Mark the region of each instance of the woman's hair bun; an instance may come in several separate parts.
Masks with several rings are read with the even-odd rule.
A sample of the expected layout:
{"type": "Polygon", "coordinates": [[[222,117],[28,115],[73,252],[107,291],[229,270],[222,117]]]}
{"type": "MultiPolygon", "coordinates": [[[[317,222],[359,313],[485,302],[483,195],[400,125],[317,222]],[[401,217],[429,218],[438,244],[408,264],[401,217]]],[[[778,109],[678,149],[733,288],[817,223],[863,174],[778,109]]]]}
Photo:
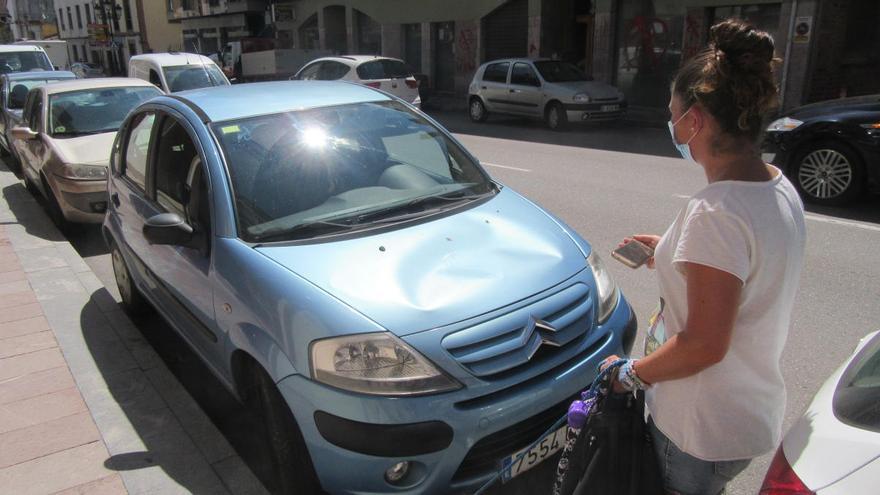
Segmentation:
{"type": "Polygon", "coordinates": [[[711,26],[709,34],[710,46],[714,48],[717,57],[726,61],[740,70],[751,72],[757,72],[770,71],[774,53],[774,42],[771,35],[764,31],[759,30],[741,20],[729,19],[711,26]]]}

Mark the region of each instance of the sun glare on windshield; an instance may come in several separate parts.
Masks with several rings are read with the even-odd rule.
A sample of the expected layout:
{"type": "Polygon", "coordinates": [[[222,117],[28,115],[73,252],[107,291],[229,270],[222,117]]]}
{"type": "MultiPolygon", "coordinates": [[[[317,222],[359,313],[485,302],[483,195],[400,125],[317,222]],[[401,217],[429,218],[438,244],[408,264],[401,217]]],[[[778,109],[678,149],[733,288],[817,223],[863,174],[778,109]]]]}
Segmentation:
{"type": "Polygon", "coordinates": [[[323,129],[316,127],[305,128],[301,133],[301,139],[306,146],[317,149],[324,148],[329,138],[327,134],[323,129]]]}

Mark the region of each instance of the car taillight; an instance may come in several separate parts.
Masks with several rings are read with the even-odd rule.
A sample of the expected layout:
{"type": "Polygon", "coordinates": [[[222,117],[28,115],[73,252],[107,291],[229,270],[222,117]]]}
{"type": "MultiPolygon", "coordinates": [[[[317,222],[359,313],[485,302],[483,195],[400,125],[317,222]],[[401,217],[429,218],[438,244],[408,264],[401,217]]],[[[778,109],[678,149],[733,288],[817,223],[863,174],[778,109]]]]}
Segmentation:
{"type": "Polygon", "coordinates": [[[366,82],[365,85],[374,88],[380,88],[381,84],[381,82],[366,82]]]}
{"type": "Polygon", "coordinates": [[[414,79],[408,79],[410,78],[406,79],[406,85],[410,88],[418,88],[419,84],[418,80],[414,79]]]}
{"type": "Polygon", "coordinates": [[[769,468],[760,491],[760,495],[815,495],[815,492],[810,490],[800,479],[794,471],[785,456],[782,446],[780,446],[769,468]]]}

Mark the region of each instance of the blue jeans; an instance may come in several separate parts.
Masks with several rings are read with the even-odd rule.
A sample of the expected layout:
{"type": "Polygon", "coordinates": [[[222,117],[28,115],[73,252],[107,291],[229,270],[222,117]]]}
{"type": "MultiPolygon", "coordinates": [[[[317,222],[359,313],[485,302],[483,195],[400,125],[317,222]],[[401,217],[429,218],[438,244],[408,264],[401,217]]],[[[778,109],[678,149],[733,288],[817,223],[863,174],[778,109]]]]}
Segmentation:
{"type": "Polygon", "coordinates": [[[725,461],[706,461],[692,456],[682,451],[657,428],[652,419],[649,419],[648,426],[653,439],[654,448],[658,458],[658,462],[666,493],[677,495],[716,495],[723,494],[726,484],[745,469],[752,459],[725,461]]]}

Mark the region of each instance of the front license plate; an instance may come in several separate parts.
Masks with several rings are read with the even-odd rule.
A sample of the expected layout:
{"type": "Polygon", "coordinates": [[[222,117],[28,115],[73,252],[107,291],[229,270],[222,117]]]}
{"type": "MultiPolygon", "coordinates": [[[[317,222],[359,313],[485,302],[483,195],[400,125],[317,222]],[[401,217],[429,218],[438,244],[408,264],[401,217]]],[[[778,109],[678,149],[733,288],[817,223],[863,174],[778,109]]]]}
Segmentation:
{"type": "Polygon", "coordinates": [[[612,105],[602,105],[601,107],[601,111],[603,112],[607,112],[618,111],[620,107],[616,104],[612,105]]]}
{"type": "Polygon", "coordinates": [[[527,447],[516,452],[503,460],[502,482],[505,483],[535,466],[539,464],[559,450],[564,446],[566,438],[567,426],[563,426],[542,438],[540,442],[530,449],[527,447]],[[521,458],[519,456],[524,453],[521,458]]]}

